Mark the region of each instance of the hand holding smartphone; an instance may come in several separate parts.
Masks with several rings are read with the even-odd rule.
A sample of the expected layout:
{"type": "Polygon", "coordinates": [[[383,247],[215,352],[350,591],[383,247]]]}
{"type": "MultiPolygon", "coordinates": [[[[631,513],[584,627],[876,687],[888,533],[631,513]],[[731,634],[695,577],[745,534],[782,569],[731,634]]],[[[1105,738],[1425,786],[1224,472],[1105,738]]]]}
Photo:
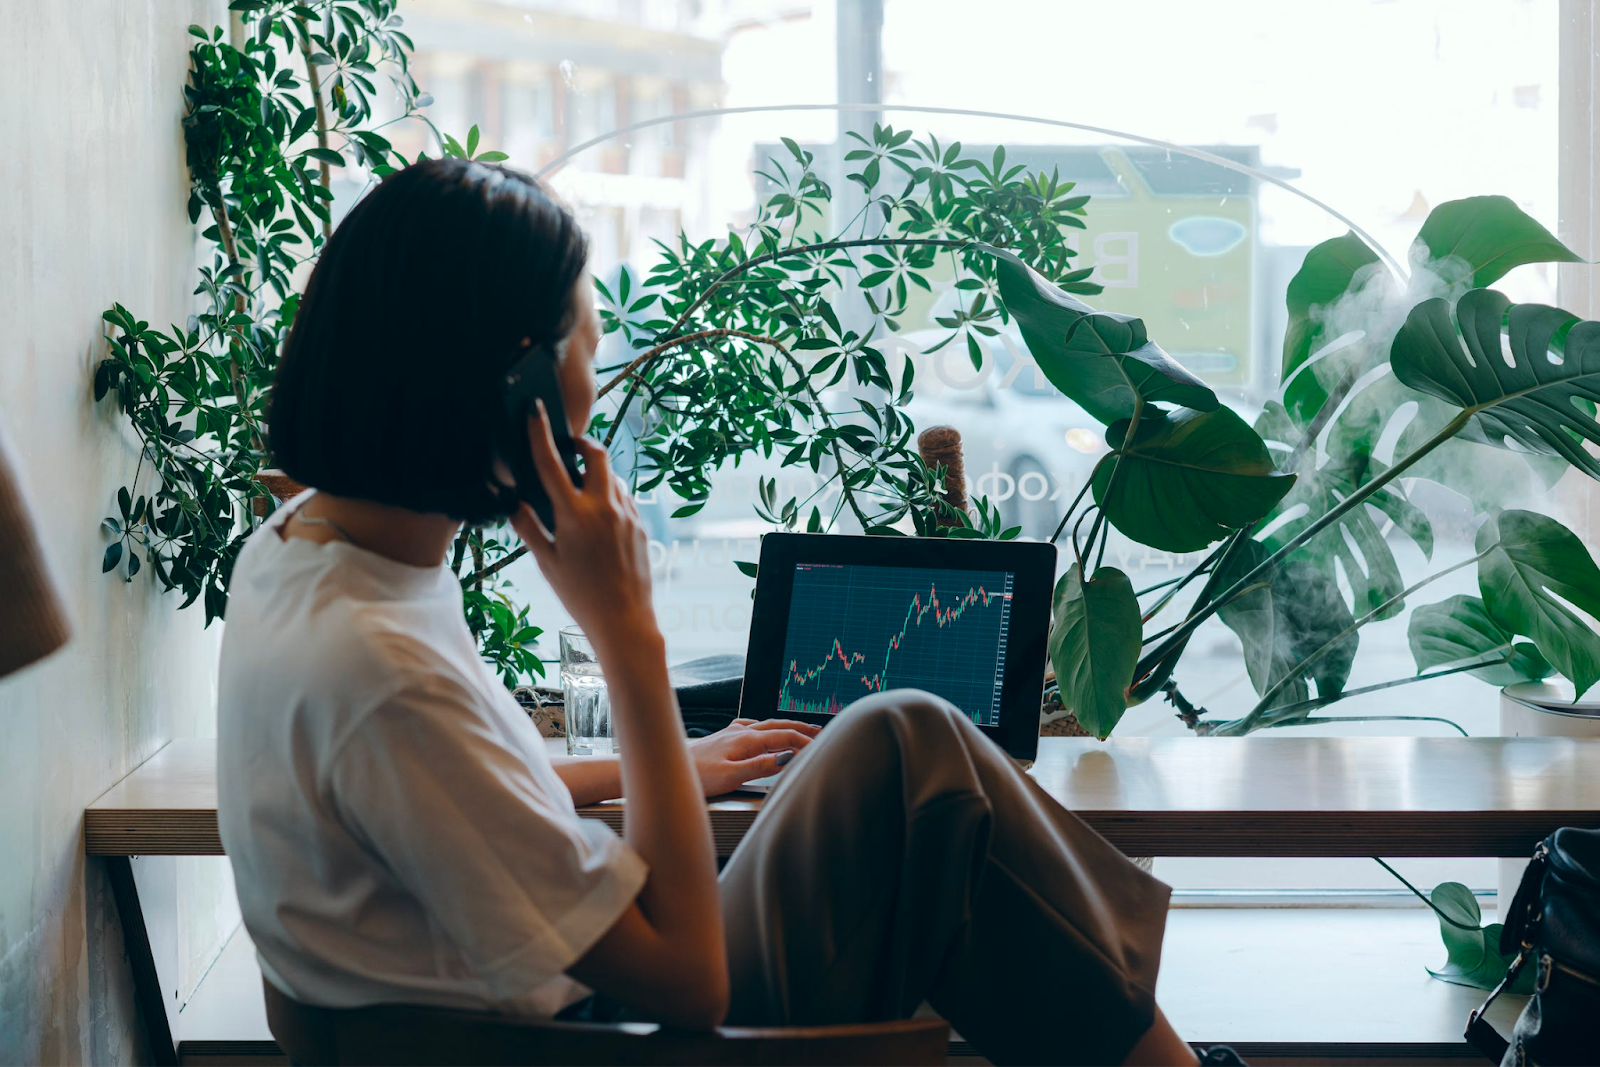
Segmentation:
{"type": "Polygon", "coordinates": [[[510,522],[529,550],[551,588],[607,661],[624,649],[638,651],[660,641],[651,598],[648,541],[626,487],[612,474],[608,455],[598,443],[571,435],[556,372],[557,361],[550,347],[526,347],[506,374],[500,453],[515,482],[513,491],[529,508],[513,514],[510,522]]]}
{"type": "Polygon", "coordinates": [[[512,475],[516,494],[531,506],[548,531],[555,533],[555,520],[550,498],[541,482],[533,461],[528,438],[528,418],[536,413],[535,400],[542,401],[558,454],[575,487],[583,486],[583,478],[577,463],[579,454],[571,436],[556,373],[556,352],[549,344],[524,345],[519,357],[505,375],[500,452],[512,475]]]}

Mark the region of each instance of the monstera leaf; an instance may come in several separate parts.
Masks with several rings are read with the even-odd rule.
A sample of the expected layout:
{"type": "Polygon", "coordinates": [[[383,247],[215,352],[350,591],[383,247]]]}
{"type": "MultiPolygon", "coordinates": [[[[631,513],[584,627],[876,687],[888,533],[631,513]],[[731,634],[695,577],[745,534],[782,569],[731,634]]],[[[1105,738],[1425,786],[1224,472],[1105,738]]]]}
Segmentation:
{"type": "Polygon", "coordinates": [[[1119,452],[1114,461],[1099,464],[1093,482],[1093,495],[1109,521],[1126,535],[1144,545],[1176,552],[1196,551],[1264,517],[1292,487],[1295,477],[1277,470],[1261,438],[1232,410],[1224,407],[1208,412],[1181,410],[1169,417],[1142,417],[1134,441],[1124,440],[1130,423],[1118,421],[1107,430],[1107,442],[1119,452]]]}
{"type": "Polygon", "coordinates": [[[1506,448],[1508,441],[1522,451],[1558,456],[1600,479],[1600,462],[1586,452],[1581,439],[1600,443],[1600,426],[1594,418],[1594,401],[1600,398],[1600,323],[1580,321],[1564,310],[1537,304],[1514,305],[1496,290],[1476,289],[1463,296],[1453,311],[1444,299],[1431,299],[1414,307],[1392,345],[1391,360],[1395,376],[1407,386],[1450,403],[1472,417],[1469,438],[1506,448]]]}
{"type": "Polygon", "coordinates": [[[1399,322],[1398,312],[1444,288],[1491,285],[1515,267],[1531,263],[1583,261],[1505,196],[1480,196],[1442,203],[1430,213],[1408,254],[1415,271],[1404,287],[1382,264],[1376,252],[1353,232],[1317,245],[1307,255],[1286,293],[1287,318],[1282,367],[1284,405],[1296,425],[1304,426],[1320,411],[1334,385],[1348,374],[1358,377],[1382,365],[1399,322]],[[1338,313],[1341,300],[1358,295],[1338,313]]]}
{"type": "Polygon", "coordinates": [[[1573,683],[1580,698],[1600,677],[1600,636],[1573,608],[1600,618],[1600,571],[1579,538],[1556,521],[1534,512],[1509,510],[1492,514],[1477,533],[1476,548],[1483,556],[1478,565],[1480,591],[1489,617],[1505,632],[1529,637],[1546,660],[1573,683]]]}
{"type": "Polygon", "coordinates": [[[1141,615],[1131,581],[1120,569],[1101,567],[1087,583],[1082,580],[1080,566],[1074,563],[1059,581],[1054,594],[1053,615],[1048,651],[1065,706],[1071,709],[1080,725],[1101,739],[1108,736],[1127,708],[1127,690],[1141,647],[1141,615]]]}
{"type": "MultiPolygon", "coordinates": [[[[1477,514],[1507,505],[1506,493],[1508,485],[1550,490],[1569,469],[1566,459],[1557,456],[1510,450],[1492,445],[1477,427],[1471,426],[1436,447],[1407,470],[1407,477],[1427,479],[1461,494],[1473,503],[1477,514]]],[[[1391,413],[1407,405],[1415,405],[1415,412],[1398,437],[1393,454],[1406,457],[1442,430],[1459,413],[1455,405],[1404,386],[1391,374],[1375,382],[1355,398],[1356,403],[1362,402],[1369,392],[1380,395],[1374,402],[1391,413]]]]}
{"type": "Polygon", "coordinates": [[[1329,336],[1328,310],[1349,291],[1371,286],[1378,301],[1395,289],[1393,278],[1383,267],[1376,253],[1352,231],[1311,248],[1286,291],[1288,317],[1283,348],[1282,380],[1285,384],[1282,403],[1295,424],[1303,427],[1316,415],[1328,398],[1328,389],[1353,367],[1364,368],[1383,359],[1383,349],[1378,340],[1361,338],[1335,352],[1322,353],[1322,349],[1336,338],[1329,336]],[[1310,366],[1313,355],[1319,353],[1321,366],[1310,366]]]}
{"type": "Polygon", "coordinates": [[[1061,290],[1010,253],[990,246],[978,246],[995,257],[1000,297],[1009,314],[1016,319],[1026,345],[1048,380],[1097,420],[1107,424],[1132,416],[1139,400],[1210,411],[1220,405],[1213,391],[1148,339],[1141,319],[1099,312],[1061,290]]]}
{"type": "MultiPolygon", "coordinates": [[[[1414,541],[1428,558],[1433,546],[1432,527],[1426,515],[1399,492],[1386,488],[1375,493],[1366,503],[1343,513],[1337,521],[1301,548],[1299,556],[1331,575],[1342,569],[1351,592],[1353,612],[1363,615],[1388,604],[1375,618],[1383,621],[1402,612],[1404,603],[1395,599],[1404,587],[1398,563],[1379,523],[1386,517],[1414,541]]],[[[1278,549],[1369,481],[1385,472],[1386,467],[1372,456],[1370,447],[1356,447],[1345,440],[1357,421],[1349,420],[1332,427],[1322,463],[1317,465],[1318,449],[1306,449],[1296,469],[1297,483],[1261,524],[1271,532],[1261,540],[1269,549],[1278,549]]],[[[1277,442],[1286,453],[1300,436],[1281,405],[1269,402],[1255,428],[1268,443],[1277,442]]]]}
{"type": "Polygon", "coordinates": [[[1418,674],[1437,668],[1447,668],[1501,653],[1509,655],[1507,662],[1477,668],[1469,673],[1489,684],[1500,687],[1523,681],[1537,681],[1551,674],[1551,666],[1531,643],[1518,641],[1491,619],[1483,601],[1477,597],[1458,595],[1438,603],[1421,606],[1413,611],[1408,626],[1408,637],[1418,674]]]}
{"type": "MultiPolygon", "coordinates": [[[[1295,678],[1278,692],[1268,709],[1308,699],[1306,677],[1316,681],[1319,696],[1340,692],[1347,681],[1359,643],[1358,631],[1339,637],[1355,621],[1329,572],[1294,557],[1272,571],[1259,587],[1222,606],[1217,615],[1241,639],[1248,674],[1258,695],[1278,684],[1308,656],[1338,638],[1337,642],[1306,670],[1305,677],[1295,678]]],[[[1272,552],[1255,540],[1243,542],[1221,584],[1225,589],[1263,562],[1272,552]]]]}
{"type": "Polygon", "coordinates": [[[1488,287],[1519,265],[1547,262],[1585,262],[1506,197],[1492,195],[1466,198],[1439,204],[1429,215],[1410,250],[1410,259],[1416,264],[1453,258],[1461,261],[1470,269],[1473,287],[1488,287]]]}

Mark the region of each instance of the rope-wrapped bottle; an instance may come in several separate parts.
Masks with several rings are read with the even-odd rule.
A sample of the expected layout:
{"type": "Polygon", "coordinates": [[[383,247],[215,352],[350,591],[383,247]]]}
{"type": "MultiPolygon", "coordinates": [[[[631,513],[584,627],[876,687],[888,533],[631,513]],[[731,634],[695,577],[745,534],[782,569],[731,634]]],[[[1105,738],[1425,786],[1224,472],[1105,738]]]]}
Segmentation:
{"type": "MultiPolygon", "coordinates": [[[[934,426],[921,431],[918,436],[918,451],[924,463],[934,472],[941,467],[945,468],[943,500],[956,512],[966,513],[968,508],[961,434],[956,428],[949,426],[934,426]]],[[[946,527],[959,525],[959,521],[953,513],[941,509],[936,518],[938,525],[946,527]]]]}

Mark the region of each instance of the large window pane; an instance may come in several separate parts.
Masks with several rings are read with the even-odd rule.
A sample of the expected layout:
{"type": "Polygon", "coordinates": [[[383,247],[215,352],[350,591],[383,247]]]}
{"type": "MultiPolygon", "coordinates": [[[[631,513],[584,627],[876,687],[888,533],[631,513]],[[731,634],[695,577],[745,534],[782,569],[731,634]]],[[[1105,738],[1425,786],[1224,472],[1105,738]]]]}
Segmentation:
{"type": "MultiPolygon", "coordinates": [[[[519,2],[417,0],[406,8],[421,83],[434,94],[433,121],[459,138],[471,122],[516,165],[544,173],[579,212],[594,241],[594,273],[604,281],[649,269],[658,241],[716,238],[749,219],[768,186],[757,172],[790,136],[830,165],[841,189],[843,132],[886,121],[985,153],[1003,144],[1012,160],[1074,180],[1092,197],[1079,250],[1106,289],[1097,305],[1143,316],[1153,337],[1248,416],[1277,390],[1286,287],[1308,247],[1357,226],[1404,265],[1408,244],[1431,207],[1459,196],[1501,192],[1554,230],[1557,197],[1557,0],[1244,0],[1231,4],[1053,4],[1036,0],[989,0],[980,11],[958,0],[519,2]]],[[[964,432],[969,478],[1031,536],[1047,536],[1104,446],[1097,427],[1041,380],[1014,333],[987,340],[985,368],[976,373],[958,345],[923,355],[955,295],[947,279],[905,317],[892,347],[918,366],[914,420],[954,424],[964,432]]],[[[710,503],[694,517],[671,518],[680,501],[661,490],[640,497],[650,527],[658,607],[674,658],[744,650],[751,584],[732,563],[755,558],[763,524],[753,511],[758,477],[779,476],[787,493],[805,488],[809,473],[749,461],[719,472],[710,503]]],[[[1426,715],[1440,710],[1472,735],[1495,733],[1495,692],[1461,676],[1346,701],[1337,715],[1426,715]]],[[[1233,632],[1213,622],[1198,632],[1180,678],[1186,697],[1221,714],[1240,714],[1254,699],[1233,632]]],[[[1408,580],[1471,556],[1471,509],[1452,493],[1418,483],[1413,496],[1436,524],[1433,560],[1397,530],[1386,538],[1408,580]]],[[[1412,675],[1405,615],[1365,629],[1351,687],[1412,675]]],[[[1148,549],[1116,536],[1106,554],[1141,586],[1162,581],[1196,560],[1148,549]]],[[[548,631],[566,619],[526,561],[508,571],[548,631]]],[[[1154,700],[1128,713],[1120,734],[1184,734],[1169,705],[1154,700]]],[[[1515,300],[1555,300],[1554,269],[1528,266],[1500,284],[1515,300]]],[[[1309,727],[1301,733],[1450,733],[1441,723],[1389,721],[1309,727]]],[[[1470,568],[1430,587],[1423,603],[1474,588],[1470,568]]],[[[1526,498],[1545,493],[1511,463],[1480,477],[1513,479],[1526,498]]],[[[1459,877],[1481,887],[1493,883],[1488,863],[1463,864],[1459,877]]],[[[413,153],[431,136],[417,127],[396,142],[413,153]]],[[[1307,886],[1345,879],[1310,871],[1307,886]]],[[[624,352],[613,343],[601,361],[615,364],[624,352]]]]}

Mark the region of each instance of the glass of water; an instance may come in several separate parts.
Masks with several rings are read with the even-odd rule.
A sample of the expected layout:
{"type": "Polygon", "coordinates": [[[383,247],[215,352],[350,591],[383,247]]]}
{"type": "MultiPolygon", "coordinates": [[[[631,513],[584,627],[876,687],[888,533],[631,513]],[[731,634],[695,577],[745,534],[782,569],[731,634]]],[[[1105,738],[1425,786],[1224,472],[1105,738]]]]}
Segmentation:
{"type": "Polygon", "coordinates": [[[578,627],[561,629],[559,636],[567,754],[575,756],[616,754],[608,689],[592,644],[578,627]]]}

